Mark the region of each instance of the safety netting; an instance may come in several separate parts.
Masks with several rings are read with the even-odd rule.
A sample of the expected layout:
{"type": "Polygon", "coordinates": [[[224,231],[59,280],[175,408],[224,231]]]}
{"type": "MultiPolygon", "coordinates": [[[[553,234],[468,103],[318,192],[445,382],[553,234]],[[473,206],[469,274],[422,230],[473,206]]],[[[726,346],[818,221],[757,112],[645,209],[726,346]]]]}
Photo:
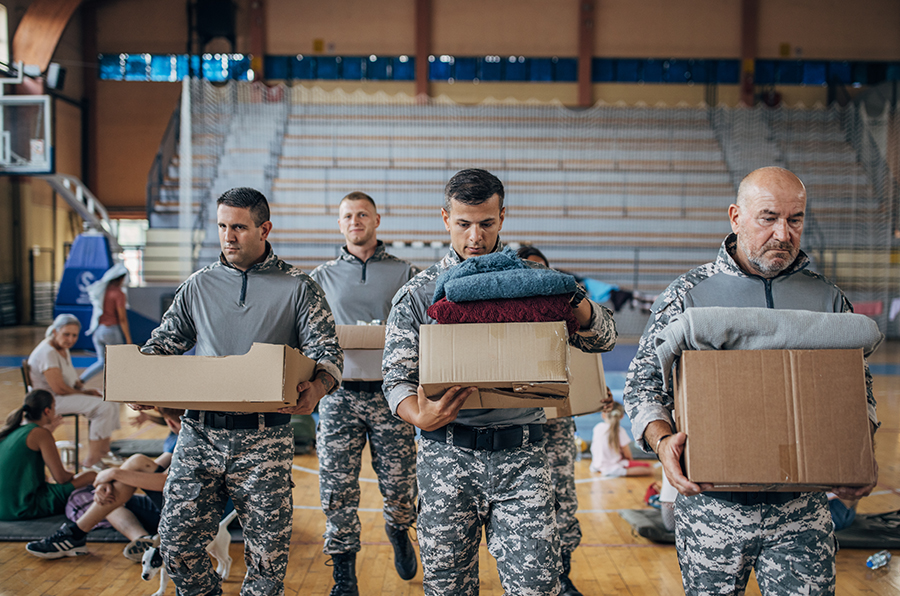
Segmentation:
{"type": "Polygon", "coordinates": [[[218,193],[235,186],[259,187],[271,201],[273,228],[270,239],[278,255],[307,270],[334,256],[342,240],[337,227],[338,201],[350,191],[364,191],[375,199],[383,219],[378,233],[396,255],[427,267],[447,251],[448,236],[440,216],[444,185],[457,170],[470,167],[486,168],[505,183],[507,212],[501,236],[506,243],[537,245],[557,267],[652,296],[687,269],[712,259],[730,227],[726,213],[742,177],[759,166],[778,165],[794,171],[807,186],[809,201],[803,244],[816,269],[837,283],[861,311],[874,317],[887,333],[897,336],[900,316],[890,320],[892,301],[900,296],[900,226],[896,183],[898,131],[889,110],[873,117],[860,106],[803,108],[597,105],[583,110],[539,102],[488,101],[465,106],[440,97],[424,103],[411,96],[231,82],[225,86],[194,81],[192,96],[194,178],[205,206],[198,224],[208,230],[200,258],[209,261],[217,252],[213,204],[218,193]]]}

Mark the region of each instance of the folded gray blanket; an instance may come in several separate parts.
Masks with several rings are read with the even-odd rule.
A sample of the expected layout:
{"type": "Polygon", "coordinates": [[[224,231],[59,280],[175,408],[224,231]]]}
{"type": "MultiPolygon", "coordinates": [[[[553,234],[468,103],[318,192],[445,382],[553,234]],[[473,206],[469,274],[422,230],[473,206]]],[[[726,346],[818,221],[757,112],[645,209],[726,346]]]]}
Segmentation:
{"type": "Polygon", "coordinates": [[[849,313],[826,313],[797,310],[783,310],[759,308],[705,307],[691,308],[671,319],[669,323],[655,338],[655,349],[663,372],[664,386],[668,391],[668,378],[675,362],[684,350],[754,350],[777,349],[853,349],[862,348],[866,356],[872,353],[884,339],[876,323],[866,316],[849,313]]]}
{"type": "Polygon", "coordinates": [[[574,277],[554,270],[526,265],[511,248],[505,248],[498,252],[470,258],[449,270],[437,278],[433,299],[434,303],[445,297],[452,302],[466,302],[479,300],[512,299],[536,296],[547,296],[575,293],[577,286],[574,277]]]}

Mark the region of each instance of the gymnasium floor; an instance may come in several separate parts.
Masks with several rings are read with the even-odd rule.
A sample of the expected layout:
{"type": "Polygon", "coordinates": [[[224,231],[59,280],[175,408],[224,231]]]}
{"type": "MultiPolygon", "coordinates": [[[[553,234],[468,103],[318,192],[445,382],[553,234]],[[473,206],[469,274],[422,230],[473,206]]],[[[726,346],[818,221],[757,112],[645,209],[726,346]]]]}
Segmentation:
{"type": "MultiPolygon", "coordinates": [[[[575,464],[583,539],[573,558],[572,581],[586,596],[612,594],[651,595],[683,594],[674,547],[655,544],[632,534],[631,529],[616,512],[621,509],[642,507],[642,498],[651,478],[601,479],[589,472],[589,459],[575,464]]],[[[27,554],[22,543],[0,543],[0,595],[96,596],[149,595],[158,589],[158,581],[142,582],[138,565],[121,557],[122,544],[88,543],[91,556],[45,561],[27,554]]],[[[332,583],[326,556],[321,553],[324,519],[319,502],[316,455],[294,457],[294,526],[285,593],[318,596],[328,594],[332,583]]],[[[879,486],[859,504],[860,513],[873,513],[900,509],[900,341],[883,344],[869,361],[874,374],[876,396],[882,427],[876,437],[876,455],[880,469],[879,486]]],[[[361,517],[363,548],[356,561],[361,595],[422,595],[421,572],[409,583],[399,579],[393,569],[392,550],[383,531],[381,499],[367,455],[362,474],[361,517]]],[[[865,568],[865,559],[873,551],[845,549],[838,553],[837,595],[895,595],[900,593],[900,560],[875,573],[865,568]]],[[[43,327],[0,328],[0,415],[19,407],[24,392],[18,365],[43,336],[43,327]]],[[[618,398],[624,385],[624,371],[634,350],[634,339],[621,338],[619,347],[604,358],[608,383],[618,398]]],[[[481,595],[496,596],[503,594],[492,557],[481,544],[481,595]]],[[[123,425],[113,438],[163,438],[166,430],[153,424],[137,428],[129,424],[130,412],[123,407],[123,425]]],[[[226,595],[239,594],[244,568],[241,544],[233,543],[230,550],[234,563],[230,577],[223,587],[226,595]]],[[[577,421],[580,436],[589,439],[594,420],[585,417],[577,421]]],[[[57,439],[72,438],[70,422],[57,431],[57,439]]],[[[747,594],[760,594],[753,579],[747,594]]],[[[175,595],[172,583],[165,594],[175,595]]],[[[100,375],[90,384],[99,387],[100,375]]],[[[658,466],[654,478],[659,478],[658,466]]]]}

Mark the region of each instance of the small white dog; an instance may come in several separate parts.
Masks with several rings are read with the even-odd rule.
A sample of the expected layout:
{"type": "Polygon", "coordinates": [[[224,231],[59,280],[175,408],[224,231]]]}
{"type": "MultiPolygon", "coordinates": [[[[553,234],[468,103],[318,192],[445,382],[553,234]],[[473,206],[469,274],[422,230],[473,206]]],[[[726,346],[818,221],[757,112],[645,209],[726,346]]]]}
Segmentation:
{"type": "MultiPolygon", "coordinates": [[[[207,552],[213,556],[217,562],[216,573],[224,580],[228,578],[232,563],[232,559],[229,554],[229,547],[231,540],[231,536],[227,528],[238,514],[234,510],[219,522],[219,528],[215,537],[206,548],[207,552]]],[[[143,553],[142,561],[142,571],[141,576],[144,581],[150,581],[158,572],[160,576],[160,588],[151,596],[163,596],[168,583],[168,578],[159,549],[159,538],[157,534],[154,538],[154,546],[143,553]]]]}

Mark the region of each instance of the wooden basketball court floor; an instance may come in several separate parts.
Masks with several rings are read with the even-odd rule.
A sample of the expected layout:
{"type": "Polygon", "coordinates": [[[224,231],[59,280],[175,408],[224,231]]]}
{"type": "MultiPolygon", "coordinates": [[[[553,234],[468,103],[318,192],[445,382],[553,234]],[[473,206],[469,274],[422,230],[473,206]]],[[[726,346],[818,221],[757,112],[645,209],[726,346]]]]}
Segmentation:
{"type": "MultiPolygon", "coordinates": [[[[633,595],[671,595],[683,593],[674,546],[655,544],[634,534],[616,511],[643,507],[642,498],[652,477],[601,479],[589,471],[589,459],[575,464],[583,539],[573,556],[572,581],[587,596],[612,594],[633,595]]],[[[47,561],[29,555],[21,542],[1,542],[0,547],[0,595],[31,596],[147,596],[158,590],[158,578],[146,583],[140,579],[140,566],[122,557],[123,543],[87,543],[91,555],[47,561]]],[[[316,458],[314,454],[294,457],[294,521],[285,594],[319,596],[328,594],[332,585],[331,572],[321,551],[325,517],[320,509],[316,458]]],[[[868,361],[885,373],[874,376],[881,428],[876,437],[876,455],[880,469],[879,484],[871,496],[860,501],[859,513],[900,510],[900,342],[886,342],[868,361]]],[[[422,595],[422,571],[410,582],[401,581],[393,569],[392,550],[383,531],[382,502],[367,454],[363,466],[361,488],[362,549],[356,562],[361,596],[388,595],[407,596],[422,595]]],[[[842,549],[837,556],[837,595],[900,595],[900,558],[886,569],[871,572],[864,563],[873,550],[842,549]]],[[[0,328],[0,356],[26,356],[43,336],[43,327],[0,328]]],[[[0,368],[0,416],[20,406],[24,391],[18,367],[0,368]]],[[[487,596],[503,595],[493,559],[482,541],[480,556],[481,595],[487,596]]],[[[232,543],[230,553],[235,560],[230,576],[223,586],[225,595],[238,595],[245,570],[242,544],[232,543]]],[[[123,425],[113,438],[163,438],[166,430],[152,424],[137,428],[127,423],[131,413],[123,407],[123,425]]],[[[57,430],[57,439],[73,439],[71,422],[57,430]]],[[[747,594],[760,594],[753,577],[747,594]]],[[[166,594],[173,596],[176,590],[170,582],[166,594]]],[[[90,385],[100,386],[99,375],[90,385]]],[[[610,387],[618,373],[611,372],[610,387]]],[[[82,437],[87,433],[82,421],[82,437]]],[[[657,466],[654,478],[661,476],[657,466]]]]}

